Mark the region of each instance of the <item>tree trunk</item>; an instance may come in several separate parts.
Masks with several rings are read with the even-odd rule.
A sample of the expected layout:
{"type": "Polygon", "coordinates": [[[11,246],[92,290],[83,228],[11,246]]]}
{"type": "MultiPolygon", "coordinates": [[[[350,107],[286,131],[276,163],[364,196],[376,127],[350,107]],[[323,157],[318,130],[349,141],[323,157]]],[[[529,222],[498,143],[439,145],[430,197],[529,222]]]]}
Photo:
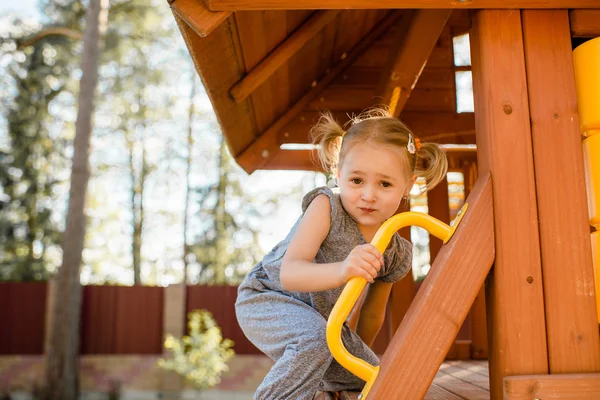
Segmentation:
{"type": "Polygon", "coordinates": [[[188,277],[188,270],[189,258],[191,253],[188,241],[189,210],[191,190],[191,178],[192,152],[194,143],[193,132],[193,119],[195,112],[194,102],[196,87],[195,70],[193,70],[192,86],[190,96],[190,103],[188,113],[188,124],[187,147],[186,172],[186,192],[184,209],[183,232],[183,261],[184,265],[183,278],[183,283],[187,285],[188,277]]]}
{"type": "Polygon", "coordinates": [[[225,139],[222,136],[221,141],[219,155],[219,178],[217,190],[217,203],[215,207],[216,252],[217,262],[215,266],[214,284],[226,284],[226,277],[225,270],[227,266],[225,261],[227,258],[226,254],[228,241],[226,229],[227,224],[225,220],[226,214],[226,194],[228,183],[228,177],[229,169],[227,168],[228,164],[227,152],[225,139]]]}
{"type": "Polygon", "coordinates": [[[92,119],[94,111],[94,99],[98,76],[99,38],[106,27],[108,0],[90,0],[89,7],[86,13],[86,29],[84,35],[82,61],[82,77],[80,82],[79,107],[75,128],[75,133],[70,194],[65,231],[63,235],[63,261],[58,273],[57,282],[56,298],[52,312],[50,335],[46,373],[46,398],[54,400],[76,400],[79,392],[78,375],[79,330],[81,299],[80,270],[86,225],[84,209],[90,172],[89,165],[89,147],[92,128],[92,119]]]}

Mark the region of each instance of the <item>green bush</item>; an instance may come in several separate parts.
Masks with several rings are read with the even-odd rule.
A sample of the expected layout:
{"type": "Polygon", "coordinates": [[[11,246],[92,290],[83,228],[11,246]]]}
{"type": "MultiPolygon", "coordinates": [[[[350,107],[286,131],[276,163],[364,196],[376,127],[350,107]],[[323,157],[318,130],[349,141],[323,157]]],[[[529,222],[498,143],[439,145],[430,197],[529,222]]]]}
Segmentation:
{"type": "Polygon", "coordinates": [[[220,328],[215,321],[211,313],[206,310],[194,310],[188,314],[189,336],[184,336],[180,339],[168,334],[164,343],[164,347],[168,352],[172,353],[171,357],[159,360],[158,364],[160,368],[178,373],[199,389],[208,389],[218,384],[222,373],[228,371],[227,362],[234,356],[233,341],[227,339],[223,339],[220,328]]]}

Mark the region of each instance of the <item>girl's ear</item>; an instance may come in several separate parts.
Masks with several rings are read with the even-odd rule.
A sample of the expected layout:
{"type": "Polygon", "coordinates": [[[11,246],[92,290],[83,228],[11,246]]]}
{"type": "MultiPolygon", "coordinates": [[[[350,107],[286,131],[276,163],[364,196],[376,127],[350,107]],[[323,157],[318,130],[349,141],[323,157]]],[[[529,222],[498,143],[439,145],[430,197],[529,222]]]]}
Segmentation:
{"type": "Polygon", "coordinates": [[[418,175],[414,174],[411,179],[409,183],[406,191],[405,196],[408,196],[414,185],[416,181],[418,175]]]}

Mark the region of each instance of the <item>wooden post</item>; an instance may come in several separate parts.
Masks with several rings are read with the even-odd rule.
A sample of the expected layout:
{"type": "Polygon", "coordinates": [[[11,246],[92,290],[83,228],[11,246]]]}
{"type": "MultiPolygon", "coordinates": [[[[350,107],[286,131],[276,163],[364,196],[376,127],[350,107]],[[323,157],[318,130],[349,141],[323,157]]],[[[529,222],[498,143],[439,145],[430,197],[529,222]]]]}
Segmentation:
{"type": "Polygon", "coordinates": [[[502,399],[502,378],[507,375],[538,374],[548,373],[544,305],[536,197],[523,42],[520,11],[511,10],[482,10],[474,14],[471,32],[471,40],[477,145],[480,174],[491,172],[494,189],[494,220],[496,251],[496,260],[488,285],[487,302],[490,348],[490,388],[492,399],[502,399]]]}
{"type": "MultiPolygon", "coordinates": [[[[487,318],[486,313],[485,290],[485,286],[482,286],[470,311],[471,317],[471,330],[470,334],[471,340],[471,348],[470,355],[472,359],[488,359],[487,318]]],[[[476,162],[468,161],[463,161],[462,166],[464,181],[464,187],[465,199],[469,196],[473,186],[478,177],[478,170],[476,162]]]]}
{"type": "MultiPolygon", "coordinates": [[[[449,198],[448,193],[448,183],[447,178],[444,178],[436,187],[427,193],[428,205],[428,214],[447,224],[451,223],[450,222],[449,198]]],[[[430,249],[430,265],[432,265],[442,245],[442,241],[441,240],[430,235],[429,247],[430,249]]]]}
{"type": "Polygon", "coordinates": [[[381,361],[381,370],[367,398],[386,400],[391,399],[423,399],[438,370],[450,348],[494,260],[494,237],[491,181],[489,175],[480,177],[469,199],[469,207],[452,238],[440,251],[440,255],[422,285],[400,327],[392,340],[381,361]]]}
{"type": "MultiPolygon", "coordinates": [[[[185,334],[186,320],[187,322],[186,311],[186,299],[187,287],[183,284],[176,284],[165,287],[163,311],[163,339],[168,333],[179,338],[185,334]]],[[[162,381],[161,390],[164,392],[178,392],[182,390],[184,386],[184,379],[179,375],[174,372],[162,371],[162,381]]]]}
{"type": "Polygon", "coordinates": [[[52,326],[52,310],[53,310],[56,297],[56,281],[53,279],[49,279],[47,282],[46,298],[45,313],[45,321],[44,344],[44,353],[48,354],[50,343],[50,335],[49,333],[52,326]]]}
{"type": "Polygon", "coordinates": [[[568,10],[527,10],[522,12],[526,62],[538,207],[549,362],[551,374],[561,373],[600,372],[600,342],[596,317],[593,269],[587,217],[587,203],[584,175],[584,167],[575,89],[568,10]]]}

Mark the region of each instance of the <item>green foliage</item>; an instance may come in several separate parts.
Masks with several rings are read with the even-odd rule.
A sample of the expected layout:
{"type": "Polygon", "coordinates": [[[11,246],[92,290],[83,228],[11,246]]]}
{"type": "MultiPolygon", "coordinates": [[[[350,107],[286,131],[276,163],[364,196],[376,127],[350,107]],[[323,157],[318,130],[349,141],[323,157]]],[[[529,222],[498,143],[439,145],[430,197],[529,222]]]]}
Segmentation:
{"type": "Polygon", "coordinates": [[[179,339],[171,335],[167,335],[164,345],[165,349],[171,353],[172,357],[168,359],[161,359],[157,362],[160,368],[178,373],[199,389],[208,389],[218,384],[222,373],[228,371],[227,362],[234,356],[233,343],[230,339],[223,339],[220,329],[209,311],[203,310],[194,310],[188,314],[188,321],[189,335],[179,339]]]}
{"type": "MultiPolygon", "coordinates": [[[[75,50],[71,39],[58,35],[45,36],[27,46],[19,47],[26,39],[41,31],[38,26],[29,26],[16,19],[8,36],[1,37],[0,53],[4,53],[7,63],[3,73],[3,107],[8,129],[4,140],[0,145],[0,185],[2,198],[0,205],[0,279],[23,280],[37,280],[47,278],[49,268],[56,267],[60,261],[57,256],[61,235],[56,212],[56,202],[66,177],[67,163],[66,153],[70,144],[68,135],[72,133],[72,122],[69,118],[73,97],[70,91],[73,81],[73,61],[75,50]],[[60,103],[68,103],[60,114],[55,111],[60,103]]],[[[71,26],[75,26],[80,17],[77,9],[67,13],[63,10],[62,19],[72,21],[71,26]]]]}
{"type": "Polygon", "coordinates": [[[216,182],[197,188],[196,193],[200,208],[201,227],[189,248],[200,268],[197,276],[191,276],[191,281],[195,283],[222,284],[237,284],[242,280],[248,266],[253,264],[262,256],[258,241],[259,229],[259,221],[275,210],[277,204],[276,199],[269,199],[260,203],[244,192],[241,182],[242,177],[227,149],[225,141],[221,138],[218,153],[216,182]]]}

